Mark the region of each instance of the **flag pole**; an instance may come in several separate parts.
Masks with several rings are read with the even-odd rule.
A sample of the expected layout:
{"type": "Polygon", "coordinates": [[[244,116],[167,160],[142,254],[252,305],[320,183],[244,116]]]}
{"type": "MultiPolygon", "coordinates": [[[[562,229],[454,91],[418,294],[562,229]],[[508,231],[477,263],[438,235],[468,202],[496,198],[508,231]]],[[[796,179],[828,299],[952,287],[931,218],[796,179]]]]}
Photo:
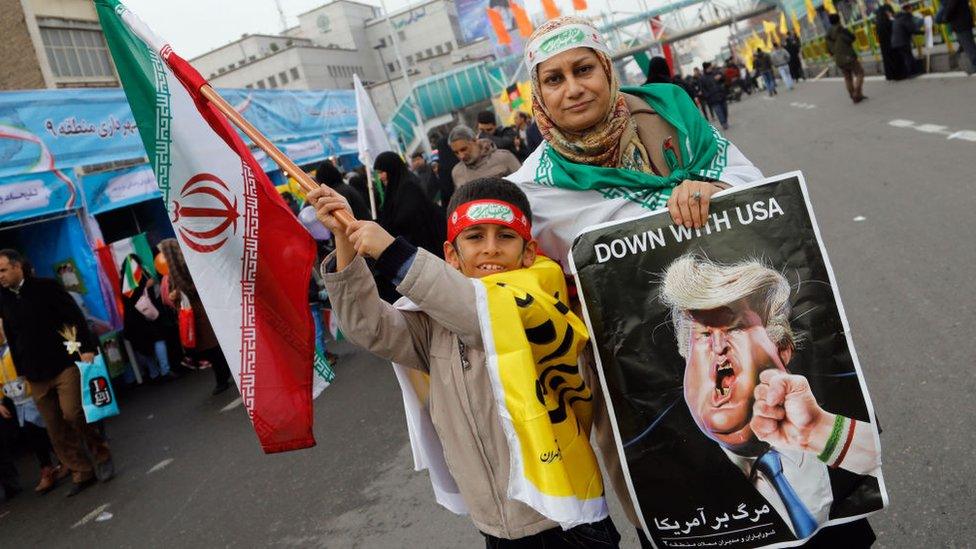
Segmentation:
{"type": "MultiPolygon", "coordinates": [[[[283,170],[292,175],[306,193],[318,188],[318,184],[251,124],[208,84],[204,84],[200,89],[200,93],[246,135],[276,163],[283,170]]],[[[334,215],[344,228],[356,220],[347,211],[336,211],[334,215]]]]}
{"type": "Polygon", "coordinates": [[[371,166],[372,160],[367,154],[366,158],[369,164],[364,166],[367,178],[368,188],[368,197],[370,202],[370,206],[373,219],[374,220],[378,219],[373,176],[373,171],[371,166]]]}

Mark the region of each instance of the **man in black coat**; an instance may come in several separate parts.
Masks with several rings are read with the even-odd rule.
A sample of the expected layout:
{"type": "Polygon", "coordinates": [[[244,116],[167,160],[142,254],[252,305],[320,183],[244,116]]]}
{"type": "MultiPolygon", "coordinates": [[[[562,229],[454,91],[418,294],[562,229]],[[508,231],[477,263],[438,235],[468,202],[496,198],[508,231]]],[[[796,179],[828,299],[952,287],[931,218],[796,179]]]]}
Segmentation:
{"type": "Polygon", "coordinates": [[[963,67],[966,72],[971,75],[976,71],[976,45],[973,34],[973,15],[968,0],[945,0],[943,18],[955,33],[961,52],[967,56],[969,61],[968,67],[963,67]]]}
{"type": "Polygon", "coordinates": [[[722,73],[714,69],[711,63],[707,62],[703,64],[703,72],[700,80],[701,84],[702,95],[712,111],[716,116],[723,129],[728,129],[728,120],[727,91],[724,85],[722,73]]]}
{"type": "Polygon", "coordinates": [[[527,154],[523,155],[525,145],[519,138],[517,131],[513,127],[498,126],[494,112],[490,111],[483,111],[478,113],[477,120],[478,138],[487,138],[494,142],[497,148],[501,149],[505,149],[511,152],[519,159],[524,158],[527,154]]]}
{"type": "Polygon", "coordinates": [[[0,313],[12,356],[18,370],[31,383],[32,395],[47,427],[52,444],[61,462],[71,470],[73,485],[67,496],[72,497],[96,482],[96,475],[104,481],[115,473],[108,444],[95,426],[87,423],[81,402],[80,373],[74,361],[92,362],[97,350],[97,340],[90,331],[84,315],[70,295],[55,280],[32,277],[29,266],[21,254],[13,249],[0,250],[0,313]]]}

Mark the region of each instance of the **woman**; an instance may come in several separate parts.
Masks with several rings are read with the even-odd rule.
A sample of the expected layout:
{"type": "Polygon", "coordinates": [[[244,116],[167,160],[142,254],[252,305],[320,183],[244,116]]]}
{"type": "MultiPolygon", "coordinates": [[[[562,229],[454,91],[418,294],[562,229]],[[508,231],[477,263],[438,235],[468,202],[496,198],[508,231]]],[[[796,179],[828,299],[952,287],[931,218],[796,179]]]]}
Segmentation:
{"type": "Polygon", "coordinates": [[[875,13],[876,19],[876,31],[882,58],[884,72],[886,80],[899,80],[904,78],[904,72],[897,53],[892,49],[891,42],[893,26],[892,21],[895,12],[890,4],[882,3],[878,7],[875,13]]]}
{"type": "Polygon", "coordinates": [[[214,374],[216,384],[211,394],[216,395],[225,391],[230,387],[230,370],[198,294],[178,243],[174,237],[160,241],[159,248],[165,258],[168,266],[171,292],[170,297],[173,303],[180,303],[182,295],[186,295],[190,303],[193,314],[196,342],[194,353],[201,362],[209,361],[214,374]]]}
{"type": "MultiPolygon", "coordinates": [[[[763,174],[733,145],[708,124],[691,99],[680,88],[664,83],[621,89],[610,59],[610,52],[596,29],[580,18],[562,17],[550,21],[537,29],[526,47],[526,62],[533,86],[533,110],[545,141],[509,179],[519,184],[530,200],[534,215],[533,232],[542,251],[564,264],[575,236],[585,227],[604,222],[635,217],[666,206],[675,224],[701,228],[708,217],[710,197],[724,188],[760,180],[763,174]]],[[[612,485],[618,495],[630,493],[621,472],[606,406],[600,403],[602,392],[594,389],[594,429],[612,485]]],[[[639,524],[628,497],[620,500],[633,525],[639,524]]],[[[599,381],[589,367],[587,383],[596,388],[599,381]]],[[[642,545],[651,546],[640,531],[642,545]]],[[[865,521],[859,525],[871,533],[865,521]]]]}
{"type": "Polygon", "coordinates": [[[170,367],[170,346],[175,342],[176,330],[176,322],[170,310],[164,305],[160,292],[160,286],[153,277],[146,272],[138,256],[130,253],[124,261],[121,270],[123,305],[123,332],[126,339],[131,343],[139,362],[145,365],[151,381],[164,381],[176,378],[170,367]]]}
{"type": "Polygon", "coordinates": [[[443,258],[443,243],[446,238],[446,226],[444,220],[444,213],[426,197],[415,177],[396,153],[387,151],[380,154],[374,162],[374,168],[378,173],[384,188],[384,197],[379,222],[393,237],[403,237],[412,244],[425,249],[443,258]]]}

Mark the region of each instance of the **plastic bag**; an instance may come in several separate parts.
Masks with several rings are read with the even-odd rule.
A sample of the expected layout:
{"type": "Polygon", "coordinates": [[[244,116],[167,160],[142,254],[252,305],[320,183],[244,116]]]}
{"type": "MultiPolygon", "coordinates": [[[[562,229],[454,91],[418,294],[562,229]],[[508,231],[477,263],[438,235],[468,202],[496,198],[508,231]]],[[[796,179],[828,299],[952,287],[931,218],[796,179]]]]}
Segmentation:
{"type": "Polygon", "coordinates": [[[184,294],[181,300],[178,317],[180,341],[184,349],[194,349],[196,346],[196,329],[194,317],[194,313],[189,300],[184,294]]]}
{"type": "Polygon", "coordinates": [[[159,312],[153,303],[149,295],[150,287],[146,287],[142,294],[137,301],[135,305],[136,310],[142,314],[148,321],[155,321],[159,316],[159,312]]]}
{"type": "Polygon", "coordinates": [[[87,423],[93,423],[119,414],[119,409],[117,404],[107,368],[101,355],[95,355],[93,363],[75,362],[80,371],[82,404],[87,423]]]}

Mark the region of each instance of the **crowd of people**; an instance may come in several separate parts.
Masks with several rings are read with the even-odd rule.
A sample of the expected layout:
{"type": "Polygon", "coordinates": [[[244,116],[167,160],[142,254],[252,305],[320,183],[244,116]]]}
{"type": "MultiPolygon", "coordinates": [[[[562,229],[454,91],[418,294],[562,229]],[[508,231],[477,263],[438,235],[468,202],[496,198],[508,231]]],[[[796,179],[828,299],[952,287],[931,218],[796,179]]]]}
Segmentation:
{"type": "MultiPolygon", "coordinates": [[[[575,521],[554,520],[545,502],[515,495],[512,455],[503,425],[520,419],[499,416],[486,366],[489,354],[477,307],[481,299],[468,279],[510,274],[531,278],[558,264],[538,257],[565,258],[575,237],[585,226],[632,217],[665,206],[676,224],[691,228],[704,226],[711,196],[722,189],[759,180],[763,174],[730,141],[716,148],[719,137],[705,118],[712,112],[724,128],[728,126],[726,104],[730,80],[748,80],[733,63],[723,70],[708,64],[687,79],[672,77],[663,59],[652,59],[649,82],[678,85],[621,87],[600,34],[584,20],[563,16],[540,26],[526,44],[526,64],[532,79],[532,117],[520,113],[513,128],[500,127],[493,112],[479,113],[476,128],[459,125],[431,140],[437,144],[436,160],[429,165],[424,157],[412,157],[412,172],[395,153],[383,153],[374,163],[387,195],[377,221],[362,217],[346,226],[335,213],[356,208],[348,193],[319,188],[306,196],[318,219],[333,233],[335,250],[321,262],[321,277],[345,334],[351,341],[404,368],[423,371],[431,404],[429,414],[465,510],[490,547],[617,547],[620,533],[605,512],[581,513],[575,521]],[[540,45],[568,27],[582,29],[580,42],[541,50],[540,45]],[[408,223],[401,222],[400,208],[411,210],[408,223]],[[443,223],[421,218],[435,213],[443,223]],[[687,137],[679,143],[677,124],[687,137]],[[420,189],[440,189],[440,196],[420,189]]],[[[593,420],[578,422],[584,444],[597,443],[572,458],[586,461],[597,451],[603,455],[607,475],[643,545],[649,547],[629,497],[591,354],[587,347],[578,373],[591,391],[582,412],[593,420]]],[[[864,519],[822,530],[812,541],[827,544],[843,539],[845,546],[868,547],[875,536],[864,519]]],[[[802,69],[784,47],[770,61],[787,83],[802,77],[802,69]]],[[[544,286],[540,277],[539,286],[560,315],[570,315],[565,291],[544,286]]],[[[516,296],[516,302],[525,307],[539,298],[516,296]]]]}

